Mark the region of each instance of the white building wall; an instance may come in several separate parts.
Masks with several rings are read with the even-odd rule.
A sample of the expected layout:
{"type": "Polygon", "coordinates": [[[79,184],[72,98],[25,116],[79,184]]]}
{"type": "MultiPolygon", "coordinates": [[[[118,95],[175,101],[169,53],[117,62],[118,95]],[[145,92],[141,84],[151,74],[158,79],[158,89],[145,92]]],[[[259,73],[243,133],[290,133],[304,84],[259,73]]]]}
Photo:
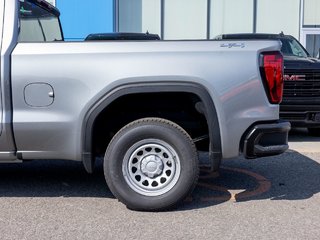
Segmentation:
{"type": "Polygon", "coordinates": [[[207,0],[170,0],[165,2],[164,17],[164,39],[206,39],[207,33],[207,0]]]}
{"type": "Polygon", "coordinates": [[[262,33],[279,33],[282,31],[286,34],[292,35],[299,40],[300,24],[300,0],[257,0],[257,32],[262,33]]]}
{"type": "Polygon", "coordinates": [[[253,0],[212,0],[211,3],[210,15],[211,13],[210,36],[212,38],[220,34],[235,33],[251,33],[253,30],[253,0]]]}
{"type": "Polygon", "coordinates": [[[161,4],[160,0],[142,0],[142,32],[147,32],[154,33],[160,35],[161,33],[161,4]]]}

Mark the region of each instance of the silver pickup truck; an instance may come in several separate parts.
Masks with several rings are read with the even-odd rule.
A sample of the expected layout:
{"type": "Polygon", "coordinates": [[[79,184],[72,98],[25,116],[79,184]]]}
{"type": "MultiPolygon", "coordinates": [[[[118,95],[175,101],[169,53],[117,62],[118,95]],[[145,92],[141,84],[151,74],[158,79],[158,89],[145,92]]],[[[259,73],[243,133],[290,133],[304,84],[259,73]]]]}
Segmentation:
{"type": "Polygon", "coordinates": [[[98,41],[64,42],[58,10],[43,0],[0,0],[1,93],[0,104],[0,162],[20,162],[38,159],[58,159],[82,161],[86,170],[92,173],[96,159],[104,155],[104,171],[107,184],[114,195],[130,209],[141,210],[160,210],[169,208],[181,201],[193,190],[199,175],[198,151],[208,151],[212,170],[216,172],[222,159],[233,158],[243,154],[247,159],[279,154],[288,148],[287,140],[290,123],[279,121],[279,103],[282,97],[283,78],[283,57],[279,51],[282,44],[277,41],[152,41],[98,41]]]}

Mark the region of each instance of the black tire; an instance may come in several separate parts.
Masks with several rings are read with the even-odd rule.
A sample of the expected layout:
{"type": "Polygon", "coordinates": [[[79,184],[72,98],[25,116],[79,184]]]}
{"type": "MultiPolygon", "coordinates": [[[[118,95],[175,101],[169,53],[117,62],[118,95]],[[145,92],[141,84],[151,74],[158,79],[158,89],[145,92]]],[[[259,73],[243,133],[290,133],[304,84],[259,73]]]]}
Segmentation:
{"type": "Polygon", "coordinates": [[[313,136],[320,137],[320,128],[308,128],[308,131],[309,135],[313,136]]]}
{"type": "Polygon", "coordinates": [[[142,211],[155,211],[166,210],[176,205],[187,197],[193,190],[197,182],[199,173],[198,158],[195,146],[189,135],[178,125],[168,120],[157,118],[145,118],[133,122],[121,129],[114,137],[107,148],[104,160],[104,172],[107,183],[110,189],[115,196],[130,209],[142,211]]]}

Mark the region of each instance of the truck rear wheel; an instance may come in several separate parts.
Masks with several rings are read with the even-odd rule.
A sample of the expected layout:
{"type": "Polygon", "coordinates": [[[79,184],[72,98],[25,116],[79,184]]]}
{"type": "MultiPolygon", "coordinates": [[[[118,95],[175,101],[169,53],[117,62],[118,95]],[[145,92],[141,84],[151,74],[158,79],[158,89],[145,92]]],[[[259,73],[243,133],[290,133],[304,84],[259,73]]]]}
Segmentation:
{"type": "Polygon", "coordinates": [[[189,135],[178,125],[168,120],[157,118],[145,118],[133,122],[121,129],[114,137],[107,148],[104,160],[104,171],[107,184],[114,195],[129,208],[134,210],[151,211],[163,210],[174,206],[188,196],[194,188],[197,182],[199,172],[197,152],[193,142],[189,135]]]}

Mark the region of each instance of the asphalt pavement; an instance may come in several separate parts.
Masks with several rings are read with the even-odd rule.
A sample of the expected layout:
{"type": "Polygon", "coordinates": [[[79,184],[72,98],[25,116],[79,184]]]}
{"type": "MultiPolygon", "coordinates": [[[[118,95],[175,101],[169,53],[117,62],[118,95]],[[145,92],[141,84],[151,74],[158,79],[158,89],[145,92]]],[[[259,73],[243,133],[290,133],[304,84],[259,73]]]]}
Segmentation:
{"type": "Polygon", "coordinates": [[[292,132],[289,139],[290,150],[280,156],[251,160],[240,158],[224,161],[219,174],[211,174],[205,170],[202,171],[199,183],[193,194],[175,210],[157,213],[136,212],[129,210],[115,199],[105,184],[101,164],[94,175],[86,174],[81,163],[64,161],[34,161],[21,164],[0,164],[0,239],[140,239],[320,239],[320,138],[308,136],[306,130],[300,129],[292,132]]]}

